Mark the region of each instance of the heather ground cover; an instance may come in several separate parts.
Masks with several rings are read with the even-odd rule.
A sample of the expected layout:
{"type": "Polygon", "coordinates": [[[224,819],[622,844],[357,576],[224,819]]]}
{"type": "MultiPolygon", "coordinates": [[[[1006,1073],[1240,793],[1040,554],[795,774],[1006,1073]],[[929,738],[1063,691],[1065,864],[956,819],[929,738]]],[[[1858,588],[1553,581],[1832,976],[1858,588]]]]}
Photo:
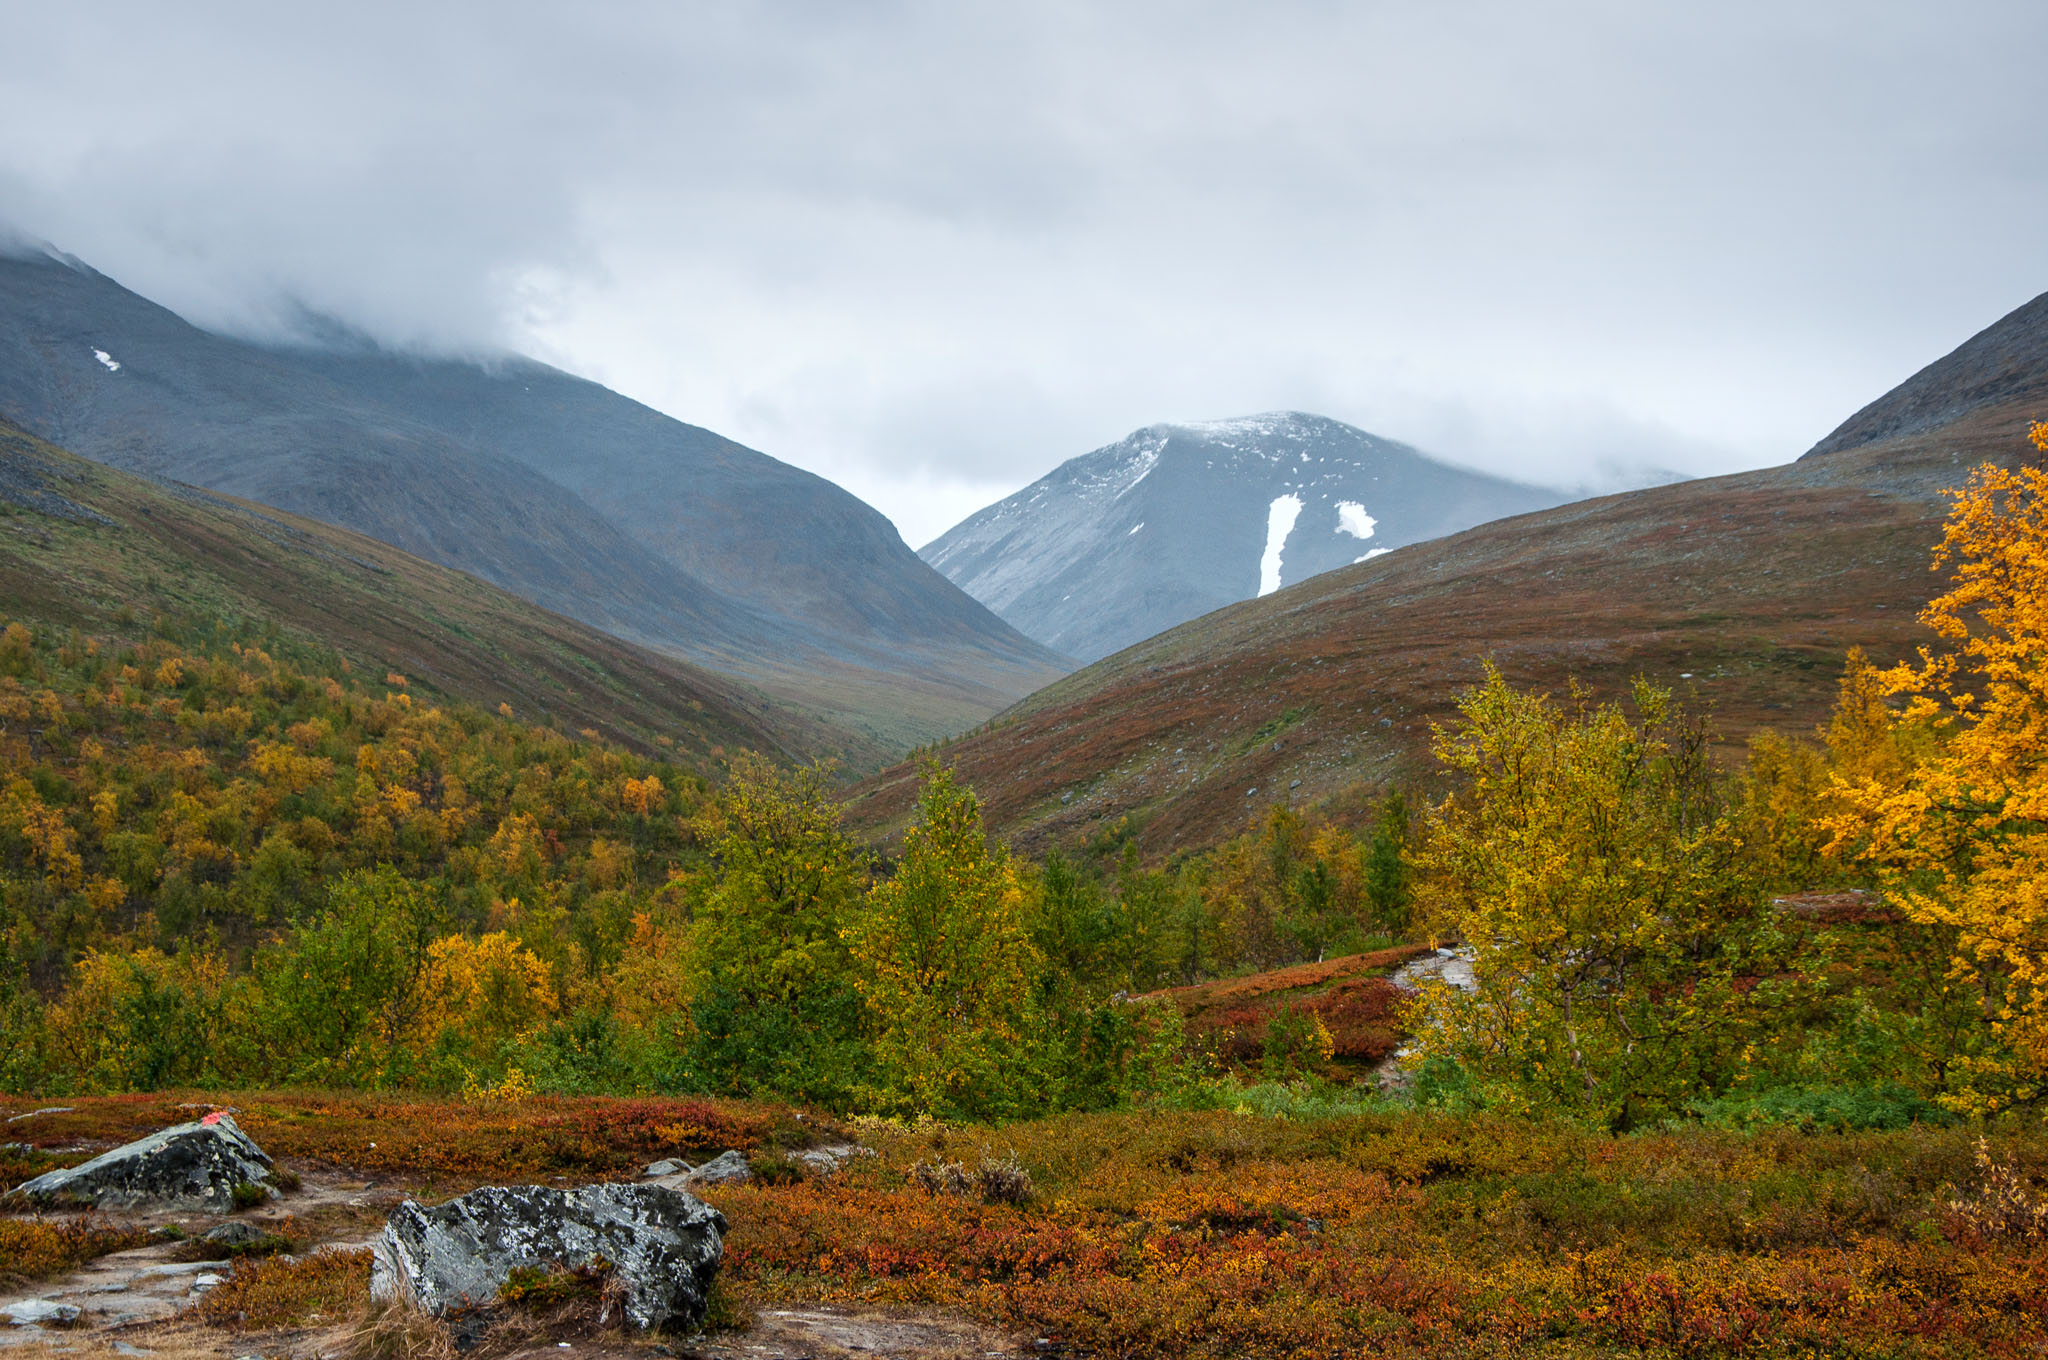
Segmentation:
{"type": "MultiPolygon", "coordinates": [[[[851,1135],[875,1151],[828,1177],[779,1175],[703,1191],[732,1221],[719,1315],[736,1323],[755,1311],[818,1303],[938,1308],[1097,1355],[1249,1356],[1546,1354],[2020,1356],[2048,1344],[2048,1216],[2033,1186],[2048,1166],[2048,1140],[2028,1126],[1917,1125],[1888,1131],[1674,1128],[1618,1135],[1566,1121],[1399,1111],[1294,1119],[1229,1110],[1073,1115],[996,1126],[866,1120],[837,1126],[798,1109],[735,1102],[539,1098],[465,1102],[306,1092],[237,1099],[239,1120],[287,1164],[368,1165],[434,1198],[486,1181],[618,1178],[644,1157],[739,1145],[769,1170],[788,1147],[851,1135]],[[984,1201],[973,1175],[952,1184],[917,1169],[1002,1162],[1023,1168],[1030,1190],[984,1201]]],[[[246,1263],[205,1311],[224,1325],[263,1330],[361,1299],[362,1258],[331,1256],[304,1267],[246,1263]]],[[[127,1136],[198,1097],[102,1098],[22,1124],[37,1142],[73,1148],[127,1136]]]]}

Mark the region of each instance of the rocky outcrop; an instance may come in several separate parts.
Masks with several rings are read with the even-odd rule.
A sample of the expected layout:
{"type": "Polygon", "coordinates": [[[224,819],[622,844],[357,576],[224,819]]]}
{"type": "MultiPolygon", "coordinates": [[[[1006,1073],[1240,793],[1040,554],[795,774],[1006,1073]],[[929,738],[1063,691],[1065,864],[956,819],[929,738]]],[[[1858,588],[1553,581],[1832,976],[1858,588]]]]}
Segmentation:
{"type": "Polygon", "coordinates": [[[485,1187],[430,1209],[408,1200],[391,1215],[377,1248],[371,1288],[374,1297],[403,1299],[434,1315],[493,1302],[514,1268],[607,1264],[625,1319],[636,1328],[695,1327],[703,1321],[708,1291],[720,1262],[726,1221],[718,1211],[678,1188],[656,1185],[599,1184],[568,1191],[537,1186],[485,1187]]]}
{"type": "Polygon", "coordinates": [[[235,1209],[238,1188],[246,1199],[251,1187],[267,1196],[272,1161],[226,1113],[213,1113],[196,1122],[174,1126],[103,1154],[79,1166],[47,1173],[22,1184],[12,1193],[25,1199],[46,1203],[85,1203],[101,1209],[159,1209],[228,1213],[235,1209]]]}

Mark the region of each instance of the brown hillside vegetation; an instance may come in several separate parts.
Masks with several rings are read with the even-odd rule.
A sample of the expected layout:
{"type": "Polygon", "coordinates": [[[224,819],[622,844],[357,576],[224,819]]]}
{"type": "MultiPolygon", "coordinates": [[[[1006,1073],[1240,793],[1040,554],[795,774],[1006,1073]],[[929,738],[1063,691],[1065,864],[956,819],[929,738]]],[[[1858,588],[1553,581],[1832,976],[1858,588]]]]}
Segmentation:
{"type": "MultiPolygon", "coordinates": [[[[2043,301],[2015,313],[1901,389],[1921,412],[1936,404],[1927,387],[1946,383],[1957,395],[1936,425],[1920,419],[1896,434],[1868,408],[1856,418],[1879,437],[1838,436],[1825,453],[1782,467],[1610,496],[1502,521],[1386,555],[1208,615],[1111,657],[1043,690],[940,753],[984,797],[991,825],[1026,849],[1083,841],[1124,818],[1149,855],[1199,848],[1234,832],[1276,803],[1313,804],[1358,786],[1429,781],[1428,736],[1490,656],[1513,685],[1563,691],[1574,678],[1605,698],[1642,674],[1709,708],[1725,743],[1739,743],[1757,729],[1808,730],[1826,714],[1847,647],[1858,644],[1880,661],[1902,656],[1930,637],[1915,616],[1937,585],[1928,564],[1948,504],[1941,493],[1977,461],[2019,458],[2040,385],[2012,376],[2019,368],[2048,374],[2031,341],[2043,301]],[[1993,384],[1972,376],[1987,364],[2004,376],[1993,384]]],[[[915,765],[902,765],[856,788],[849,822],[874,835],[896,831],[915,792],[915,765]]]]}
{"type": "Polygon", "coordinates": [[[833,754],[852,762],[874,759],[881,748],[773,704],[732,680],[634,645],[535,606],[486,583],[347,530],[175,483],[153,482],[82,459],[0,422],[0,615],[95,637],[140,637],[161,617],[264,636],[266,646],[330,651],[367,678],[400,673],[420,698],[511,708],[518,716],[700,761],[721,750],[758,749],[796,758],[833,754]]]}

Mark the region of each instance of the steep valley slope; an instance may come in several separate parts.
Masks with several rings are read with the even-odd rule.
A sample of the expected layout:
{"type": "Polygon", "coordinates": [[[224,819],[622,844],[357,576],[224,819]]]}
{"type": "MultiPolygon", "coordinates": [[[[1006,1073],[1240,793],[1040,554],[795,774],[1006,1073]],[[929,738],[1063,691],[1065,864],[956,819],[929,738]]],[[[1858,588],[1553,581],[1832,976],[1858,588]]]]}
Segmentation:
{"type": "Polygon", "coordinates": [[[130,471],[186,482],[353,529],[440,564],[458,568],[611,634],[738,677],[847,729],[849,745],[899,749],[970,724],[1067,671],[1067,660],[1019,634],[921,562],[880,514],[829,482],[549,367],[513,355],[473,361],[392,355],[352,336],[324,334],[321,347],[258,345],[203,331],[75,261],[41,253],[0,259],[0,417],[77,453],[130,471]]]}
{"type": "Polygon", "coordinates": [[[162,626],[249,639],[288,658],[297,648],[334,653],[374,685],[396,672],[415,696],[495,709],[503,703],[523,720],[595,732],[646,752],[665,754],[711,773],[727,751],[752,748],[793,758],[834,757],[859,765],[881,752],[720,674],[630,644],[459,572],[440,567],[364,535],[183,485],[155,482],[72,455],[11,426],[0,424],[0,618],[97,637],[140,637],[162,626]]]}
{"type": "MultiPolygon", "coordinates": [[[[1575,679],[1610,697],[1641,674],[1710,709],[1724,740],[1738,743],[1759,728],[1808,731],[1827,714],[1846,648],[1858,644],[1883,661],[1931,639],[1915,614],[1941,583],[1928,566],[1947,508],[1942,489],[1962,482],[1973,463],[2026,458],[2026,421],[2048,414],[2048,295],[2023,307],[1859,413],[1805,457],[1786,466],[1610,496],[1504,520],[1341,569],[1208,615],[1118,653],[1036,694],[940,754],[985,798],[991,824],[1026,849],[1129,833],[1152,855],[1209,845],[1279,804],[1310,805],[1362,787],[1431,785],[1430,736],[1490,657],[1513,683],[1561,692],[1575,679]]],[[[915,792],[916,768],[904,764],[854,789],[848,816],[862,830],[883,835],[902,827],[915,792]]]]}

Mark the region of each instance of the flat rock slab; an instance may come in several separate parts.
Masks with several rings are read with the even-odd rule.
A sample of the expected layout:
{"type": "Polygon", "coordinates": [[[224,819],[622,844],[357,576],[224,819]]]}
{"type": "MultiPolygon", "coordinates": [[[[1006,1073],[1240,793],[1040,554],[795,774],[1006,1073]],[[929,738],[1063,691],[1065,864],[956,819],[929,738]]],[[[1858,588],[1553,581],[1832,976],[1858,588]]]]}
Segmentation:
{"type": "Polygon", "coordinates": [[[599,1184],[568,1190],[536,1186],[482,1188],[431,1209],[408,1200],[392,1213],[377,1247],[371,1286],[373,1297],[399,1297],[435,1314],[493,1303],[513,1268],[582,1265],[600,1259],[612,1265],[626,1320],[637,1328],[696,1327],[703,1319],[707,1294],[722,1255],[724,1216],[689,1193],[666,1185],[599,1184]]]}
{"type": "Polygon", "coordinates": [[[16,1327],[40,1326],[69,1326],[81,1320],[83,1310],[77,1305],[41,1298],[19,1300],[0,1306],[0,1316],[4,1316],[16,1327]]]}
{"type": "Polygon", "coordinates": [[[262,1186],[273,1168],[271,1160],[226,1114],[214,1114],[196,1122],[171,1127],[100,1155],[77,1167],[46,1173],[19,1186],[14,1193],[31,1201],[88,1203],[103,1210],[174,1209],[223,1214],[234,1211],[236,1187],[248,1185],[262,1186]]]}
{"type": "MultiPolygon", "coordinates": [[[[70,1276],[36,1285],[40,1300],[75,1307],[81,1312],[73,1333],[139,1326],[164,1321],[191,1306],[197,1299],[196,1281],[213,1263],[182,1264],[165,1259],[177,1243],[163,1243],[98,1258],[70,1276]]],[[[8,1349],[11,1342],[34,1334],[25,1329],[0,1326],[0,1350],[8,1349]]]]}

